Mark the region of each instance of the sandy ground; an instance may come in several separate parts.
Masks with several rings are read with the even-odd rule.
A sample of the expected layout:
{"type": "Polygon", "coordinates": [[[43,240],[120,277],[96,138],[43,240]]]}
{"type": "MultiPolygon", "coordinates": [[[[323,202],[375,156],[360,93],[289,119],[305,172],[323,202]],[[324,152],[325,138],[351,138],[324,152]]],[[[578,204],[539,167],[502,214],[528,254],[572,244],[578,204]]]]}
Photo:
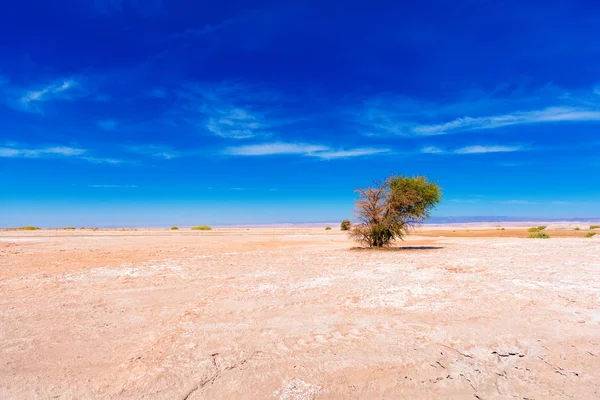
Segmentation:
{"type": "Polygon", "coordinates": [[[0,399],[255,399],[266,398],[289,399],[384,399],[397,398],[420,399],[459,398],[470,399],[600,399],[600,234],[593,238],[572,237],[563,239],[558,232],[550,240],[524,239],[524,229],[486,230],[441,229],[424,231],[402,243],[399,249],[387,251],[356,250],[343,233],[318,229],[224,229],[208,232],[152,230],[0,232],[0,399]]]}

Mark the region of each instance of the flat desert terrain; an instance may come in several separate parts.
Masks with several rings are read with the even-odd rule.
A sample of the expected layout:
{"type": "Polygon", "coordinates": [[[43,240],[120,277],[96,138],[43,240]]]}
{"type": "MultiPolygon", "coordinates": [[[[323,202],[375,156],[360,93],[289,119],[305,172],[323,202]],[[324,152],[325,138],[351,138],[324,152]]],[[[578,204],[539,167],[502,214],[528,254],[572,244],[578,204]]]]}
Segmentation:
{"type": "Polygon", "coordinates": [[[600,235],[583,239],[584,232],[551,230],[552,240],[528,239],[525,227],[504,229],[426,228],[389,251],[358,250],[343,232],[312,228],[261,228],[217,229],[209,232],[153,230],[0,231],[0,399],[415,399],[600,399],[600,235]]]}

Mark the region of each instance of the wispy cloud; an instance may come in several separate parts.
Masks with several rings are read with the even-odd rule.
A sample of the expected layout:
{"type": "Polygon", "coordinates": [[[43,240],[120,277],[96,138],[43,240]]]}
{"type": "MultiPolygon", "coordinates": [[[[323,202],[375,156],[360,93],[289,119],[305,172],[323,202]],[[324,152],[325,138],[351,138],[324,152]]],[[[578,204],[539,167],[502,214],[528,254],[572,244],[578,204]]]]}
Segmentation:
{"type": "Polygon", "coordinates": [[[366,135],[389,135],[422,136],[441,135],[462,132],[492,130],[510,126],[552,123],[600,122],[600,98],[596,89],[571,93],[552,86],[547,86],[524,96],[521,91],[502,97],[493,92],[489,94],[481,93],[471,94],[455,102],[438,103],[412,99],[383,97],[366,102],[361,110],[357,114],[356,121],[361,132],[366,135]]]}
{"type": "Polygon", "coordinates": [[[88,185],[88,187],[93,188],[138,188],[138,186],[136,185],[124,185],[104,184],[95,184],[93,185],[88,185]]]}
{"type": "Polygon", "coordinates": [[[68,90],[73,88],[77,84],[72,80],[64,80],[58,83],[53,83],[42,88],[38,90],[29,91],[20,98],[21,103],[22,103],[26,106],[33,102],[44,101],[51,99],[51,98],[60,96],[60,94],[68,90]]]}
{"type": "Polygon", "coordinates": [[[347,158],[352,157],[356,157],[374,155],[378,154],[387,153],[391,150],[383,148],[354,148],[356,149],[344,150],[334,150],[322,152],[318,152],[310,155],[324,159],[347,158]]]}
{"type": "Polygon", "coordinates": [[[178,92],[181,109],[174,112],[184,114],[183,119],[211,134],[229,139],[245,139],[270,136],[281,122],[276,113],[279,103],[282,99],[280,95],[271,91],[252,88],[244,85],[226,82],[218,84],[189,84],[182,90],[178,92]]]}
{"type": "Polygon", "coordinates": [[[527,205],[540,204],[539,202],[535,201],[526,200],[514,199],[510,199],[512,200],[507,200],[497,201],[497,203],[507,204],[522,205],[527,205]]]}
{"type": "Polygon", "coordinates": [[[86,151],[85,149],[62,146],[55,146],[53,147],[47,147],[34,149],[11,147],[0,147],[0,157],[15,158],[33,158],[53,156],[61,156],[65,157],[82,156],[86,151]]]}
{"type": "Polygon", "coordinates": [[[214,109],[211,116],[207,118],[205,125],[208,130],[216,135],[226,138],[241,139],[251,138],[260,134],[260,129],[265,127],[264,123],[260,122],[259,117],[242,108],[222,108],[220,109],[214,109]]]}
{"type": "Polygon", "coordinates": [[[320,145],[315,145],[295,143],[269,143],[250,145],[231,147],[224,152],[229,155],[242,156],[257,156],[280,155],[310,155],[319,152],[329,151],[329,147],[320,145]]]}
{"type": "Polygon", "coordinates": [[[429,154],[477,154],[494,153],[515,152],[524,151],[528,149],[527,147],[518,145],[514,146],[496,145],[473,145],[450,150],[443,149],[438,147],[434,147],[432,146],[423,148],[420,153],[429,154]]]}
{"type": "Polygon", "coordinates": [[[51,146],[32,148],[21,147],[13,144],[0,147],[0,157],[5,158],[26,158],[30,159],[39,158],[74,158],[84,160],[93,163],[119,164],[125,161],[112,158],[97,157],[89,154],[88,150],[80,148],[65,146],[51,146]]]}
{"type": "Polygon", "coordinates": [[[21,107],[20,108],[26,111],[40,111],[35,104],[55,99],[71,99],[69,92],[76,88],[78,84],[72,79],[64,79],[33,90],[29,89],[24,90],[22,95],[18,99],[18,103],[21,107]]]}
{"type": "Polygon", "coordinates": [[[100,95],[93,93],[82,83],[82,79],[68,78],[60,78],[42,83],[33,83],[25,87],[13,83],[7,80],[3,81],[3,92],[0,101],[14,109],[26,112],[42,113],[44,109],[42,104],[54,101],[72,101],[78,99],[86,98],[97,101],[100,101],[100,95]]]}
{"type": "Polygon", "coordinates": [[[169,160],[183,156],[181,152],[175,150],[169,146],[155,145],[140,145],[138,146],[130,146],[128,149],[132,152],[157,158],[161,158],[167,160],[169,160]]]}
{"type": "Polygon", "coordinates": [[[225,150],[225,154],[236,156],[258,156],[281,155],[298,155],[314,157],[325,159],[345,158],[354,157],[365,156],[389,152],[389,149],[377,148],[359,148],[344,150],[346,149],[334,149],[328,146],[302,143],[290,143],[274,142],[260,144],[231,147],[225,150]]]}
{"type": "Polygon", "coordinates": [[[494,129],[514,125],[535,124],[553,122],[577,122],[600,121],[600,110],[590,110],[567,107],[552,107],[547,109],[492,116],[487,116],[474,118],[470,117],[463,117],[439,124],[425,125],[418,125],[413,128],[413,132],[420,135],[438,135],[456,132],[477,130],[494,129]]]}
{"type": "Polygon", "coordinates": [[[469,146],[457,149],[453,151],[456,154],[475,154],[492,153],[509,152],[513,152],[524,151],[526,148],[522,146],[503,146],[499,145],[491,146],[486,146],[477,145],[473,146],[469,146]]]}
{"type": "Polygon", "coordinates": [[[114,165],[128,163],[128,161],[124,160],[107,157],[98,157],[88,156],[84,156],[82,157],[78,157],[80,158],[91,163],[100,164],[110,164],[114,165]]]}

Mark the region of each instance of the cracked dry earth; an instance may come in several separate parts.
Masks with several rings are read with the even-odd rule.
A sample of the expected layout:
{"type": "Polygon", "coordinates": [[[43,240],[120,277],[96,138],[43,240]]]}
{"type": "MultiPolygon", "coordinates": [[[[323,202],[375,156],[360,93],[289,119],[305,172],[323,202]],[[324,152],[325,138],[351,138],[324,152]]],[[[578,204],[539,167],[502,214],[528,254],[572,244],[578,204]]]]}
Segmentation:
{"type": "Polygon", "coordinates": [[[551,398],[600,399],[600,239],[436,238],[411,237],[398,251],[355,250],[342,232],[325,233],[320,229],[224,229],[211,232],[178,231],[18,232],[0,232],[0,398],[5,399],[320,399],[385,398],[546,399],[551,398]]]}

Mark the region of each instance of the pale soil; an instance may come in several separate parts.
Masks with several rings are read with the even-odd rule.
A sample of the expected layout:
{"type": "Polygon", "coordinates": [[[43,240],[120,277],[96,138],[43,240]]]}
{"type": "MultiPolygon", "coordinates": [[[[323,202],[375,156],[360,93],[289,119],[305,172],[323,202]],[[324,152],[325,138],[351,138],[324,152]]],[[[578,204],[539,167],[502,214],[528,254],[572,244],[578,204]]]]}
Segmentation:
{"type": "MultiPolygon", "coordinates": [[[[452,230],[425,231],[400,244],[404,249],[384,251],[354,250],[344,233],[319,229],[249,229],[203,232],[155,230],[121,231],[72,231],[0,232],[0,399],[234,399],[390,398],[541,399],[555,398],[600,399],[600,234],[593,238],[526,239],[515,237],[450,237],[452,230]]],[[[479,232],[479,236],[508,235],[493,228],[479,232]]]]}

